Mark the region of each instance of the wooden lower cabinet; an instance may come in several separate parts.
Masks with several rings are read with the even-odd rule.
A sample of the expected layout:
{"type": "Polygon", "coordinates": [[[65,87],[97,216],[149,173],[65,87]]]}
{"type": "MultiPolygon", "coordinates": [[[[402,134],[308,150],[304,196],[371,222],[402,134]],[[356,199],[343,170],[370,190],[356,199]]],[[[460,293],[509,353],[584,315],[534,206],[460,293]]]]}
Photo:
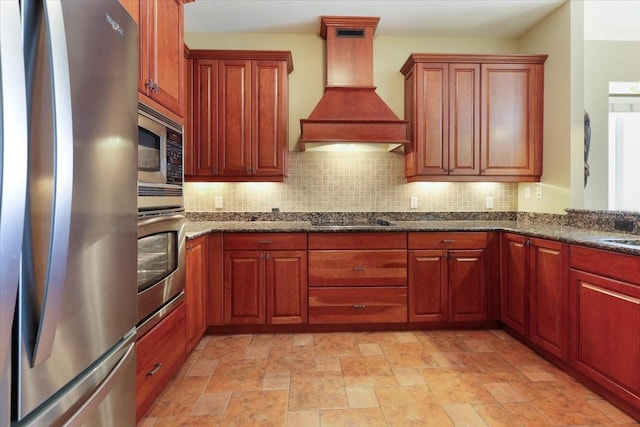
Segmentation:
{"type": "Polygon", "coordinates": [[[343,232],[339,233],[310,233],[309,238],[309,324],[318,324],[403,323],[407,321],[407,257],[405,233],[376,233],[343,232]]]}
{"type": "Polygon", "coordinates": [[[264,233],[230,233],[223,236],[224,256],[224,324],[231,325],[301,323],[307,323],[307,268],[306,233],[280,233],[276,234],[264,233]],[[239,250],[245,248],[253,250],[239,250]]]}
{"type": "Polygon", "coordinates": [[[206,330],[207,322],[207,303],[208,299],[207,284],[207,276],[208,272],[207,263],[207,258],[206,237],[202,236],[186,242],[186,285],[185,289],[187,349],[189,352],[195,347],[206,330]]]}
{"type": "Polygon", "coordinates": [[[568,293],[568,245],[560,242],[507,233],[503,236],[503,266],[502,307],[502,322],[518,334],[557,357],[566,361],[568,354],[568,320],[567,315],[568,293]]]}
{"type": "Polygon", "coordinates": [[[136,341],[136,422],[140,421],[186,359],[187,347],[185,330],[186,316],[186,308],[185,303],[180,303],[177,307],[155,326],[136,341]]]}
{"type": "Polygon", "coordinates": [[[479,232],[475,233],[409,233],[409,256],[408,286],[409,322],[454,322],[463,321],[478,322],[487,320],[487,272],[485,250],[487,243],[487,233],[479,232]]]}
{"type": "Polygon", "coordinates": [[[570,363],[579,371],[640,411],[640,278],[640,261],[638,257],[579,247],[572,247],[570,261],[571,266],[570,277],[570,363]]]}

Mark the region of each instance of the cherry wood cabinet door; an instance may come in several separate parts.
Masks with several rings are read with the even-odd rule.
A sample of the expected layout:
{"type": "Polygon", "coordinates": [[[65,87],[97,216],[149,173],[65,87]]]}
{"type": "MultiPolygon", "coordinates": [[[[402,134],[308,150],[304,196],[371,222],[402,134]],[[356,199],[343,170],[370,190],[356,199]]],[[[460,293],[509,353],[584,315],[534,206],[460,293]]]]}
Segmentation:
{"type": "Polygon", "coordinates": [[[138,85],[139,91],[181,117],[183,116],[184,100],[184,36],[183,0],[140,0],[139,63],[139,72],[138,85]]]}
{"type": "Polygon", "coordinates": [[[224,324],[265,324],[265,253],[261,251],[227,251],[224,255],[224,324]]]}
{"type": "Polygon", "coordinates": [[[417,125],[414,140],[415,159],[416,163],[415,172],[420,175],[437,175],[448,174],[449,166],[449,151],[448,147],[449,135],[448,117],[449,111],[449,81],[448,64],[442,63],[425,63],[418,66],[415,77],[417,86],[415,92],[416,96],[415,103],[417,125]]]}
{"type": "Polygon", "coordinates": [[[449,321],[483,321],[487,319],[487,300],[485,254],[485,250],[452,250],[448,252],[449,302],[449,321]]]}
{"type": "Polygon", "coordinates": [[[219,98],[219,113],[218,125],[219,175],[251,175],[251,60],[220,60],[218,75],[219,86],[218,90],[219,98]]]}
{"type": "Polygon", "coordinates": [[[533,342],[563,360],[567,360],[568,326],[568,245],[560,242],[532,238],[530,249],[530,307],[529,339],[533,342]]]}
{"type": "Polygon", "coordinates": [[[408,279],[408,322],[448,321],[448,285],[447,250],[409,250],[408,279]]]}
{"type": "Polygon", "coordinates": [[[186,170],[187,175],[215,175],[218,171],[218,60],[197,59],[193,61],[193,85],[192,89],[194,94],[193,113],[193,141],[187,141],[185,148],[185,167],[190,164],[192,170],[186,170]]]}
{"type": "Polygon", "coordinates": [[[207,252],[205,242],[205,236],[188,241],[186,244],[186,285],[185,289],[186,313],[187,352],[189,352],[195,347],[205,331],[206,327],[206,303],[208,299],[207,286],[207,252]]]}
{"type": "Polygon", "coordinates": [[[449,107],[448,158],[448,175],[478,175],[480,171],[480,64],[471,64],[455,63],[449,65],[449,98],[448,103],[449,107]]]}
{"type": "Polygon", "coordinates": [[[290,323],[303,324],[307,322],[307,251],[267,251],[266,256],[266,324],[281,324],[290,323]]]}
{"type": "Polygon", "coordinates": [[[481,89],[481,126],[482,130],[481,143],[481,174],[488,176],[496,175],[505,176],[539,176],[541,172],[541,160],[542,116],[541,108],[542,90],[542,65],[530,64],[482,64],[481,73],[482,78],[481,89]],[[539,144],[535,143],[539,138],[539,144]]]}
{"type": "Polygon", "coordinates": [[[640,406],[640,286],[573,269],[570,272],[570,297],[571,353],[570,360],[575,368],[636,407],[640,406]]]}
{"type": "Polygon", "coordinates": [[[285,61],[278,61],[254,60],[251,64],[252,87],[251,98],[252,115],[251,142],[252,175],[263,176],[284,176],[285,153],[288,149],[287,145],[287,113],[286,109],[288,96],[287,87],[288,80],[285,61]]]}
{"type": "Polygon", "coordinates": [[[503,234],[503,270],[501,304],[501,318],[502,322],[524,337],[528,337],[529,315],[528,311],[529,285],[529,250],[526,237],[508,233],[503,234]]]}

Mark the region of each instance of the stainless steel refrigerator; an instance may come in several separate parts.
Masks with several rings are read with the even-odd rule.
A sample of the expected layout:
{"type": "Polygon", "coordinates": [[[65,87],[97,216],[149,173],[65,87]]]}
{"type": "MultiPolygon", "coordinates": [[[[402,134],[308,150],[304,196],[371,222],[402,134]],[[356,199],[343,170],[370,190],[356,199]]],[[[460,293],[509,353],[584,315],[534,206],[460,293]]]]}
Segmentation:
{"type": "Polygon", "coordinates": [[[44,425],[135,426],[135,358],[137,214],[137,25],[117,0],[0,0],[0,370],[0,426],[44,425]]]}

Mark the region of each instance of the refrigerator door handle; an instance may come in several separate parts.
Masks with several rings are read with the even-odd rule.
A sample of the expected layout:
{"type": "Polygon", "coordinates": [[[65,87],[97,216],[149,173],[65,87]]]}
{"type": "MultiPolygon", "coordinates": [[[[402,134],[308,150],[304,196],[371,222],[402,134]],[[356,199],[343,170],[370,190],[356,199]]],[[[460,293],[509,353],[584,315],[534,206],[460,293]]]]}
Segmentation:
{"type": "Polygon", "coordinates": [[[25,71],[20,24],[21,20],[18,0],[0,1],[0,126],[2,133],[0,137],[0,323],[0,370],[2,370],[10,350],[12,326],[19,278],[20,258],[23,235],[26,195],[28,153],[27,155],[28,138],[25,71]]]}
{"type": "Polygon", "coordinates": [[[104,380],[87,399],[77,411],[64,423],[63,427],[70,427],[81,426],[85,420],[87,416],[91,414],[95,408],[101,404],[109,393],[120,379],[122,375],[127,372],[125,368],[128,364],[133,363],[133,358],[131,357],[134,353],[135,347],[135,342],[132,342],[124,355],[104,380]]]}
{"type": "Polygon", "coordinates": [[[47,34],[51,55],[51,80],[53,97],[54,135],[54,191],[52,213],[51,235],[49,247],[49,258],[40,319],[32,361],[33,367],[48,359],[51,353],[62,306],[70,232],[70,226],[72,203],[73,173],[73,134],[70,77],[66,37],[61,0],[47,0],[44,4],[47,34]]]}

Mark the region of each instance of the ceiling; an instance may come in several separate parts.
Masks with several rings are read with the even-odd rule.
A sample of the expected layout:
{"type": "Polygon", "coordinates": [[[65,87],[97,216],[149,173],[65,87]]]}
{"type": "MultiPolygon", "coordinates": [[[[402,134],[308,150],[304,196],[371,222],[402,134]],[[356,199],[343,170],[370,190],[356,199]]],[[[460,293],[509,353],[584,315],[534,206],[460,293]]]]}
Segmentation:
{"type": "Polygon", "coordinates": [[[396,36],[418,36],[467,37],[471,36],[494,37],[517,37],[521,35],[565,2],[567,0],[346,0],[198,0],[185,4],[185,32],[283,33],[318,34],[320,27],[320,16],[375,16],[381,18],[375,35],[396,36]]]}

